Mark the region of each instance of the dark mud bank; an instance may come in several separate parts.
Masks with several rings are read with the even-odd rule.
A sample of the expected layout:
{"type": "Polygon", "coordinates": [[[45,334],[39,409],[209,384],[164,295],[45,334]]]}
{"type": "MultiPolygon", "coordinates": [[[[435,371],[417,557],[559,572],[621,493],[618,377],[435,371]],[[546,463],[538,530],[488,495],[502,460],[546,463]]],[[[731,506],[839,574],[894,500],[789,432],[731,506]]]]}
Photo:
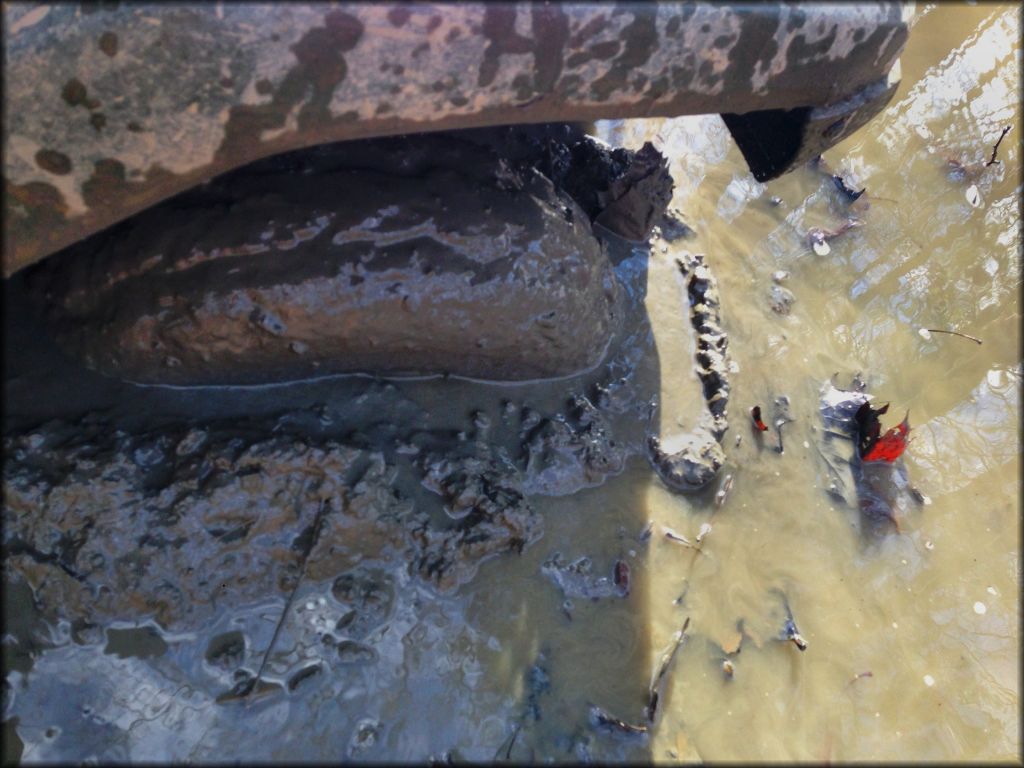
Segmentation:
{"type": "MultiPolygon", "coordinates": [[[[634,461],[651,460],[648,422],[661,382],[658,355],[644,305],[650,248],[609,234],[600,243],[589,231],[591,217],[612,226],[616,217],[671,227],[649,195],[632,195],[630,185],[653,185],[664,171],[660,157],[518,132],[476,132],[463,139],[463,153],[488,153],[499,138],[506,150],[501,173],[560,178],[568,187],[593,174],[596,184],[556,218],[588,232],[616,296],[610,306],[603,291],[596,303],[619,316],[602,330],[599,364],[567,378],[502,386],[440,379],[386,382],[365,377],[327,377],[267,387],[183,388],[137,386],[87,370],[79,356],[62,356],[26,312],[22,276],[6,285],[5,333],[15,352],[5,362],[3,467],[5,577],[9,583],[28,583],[38,611],[85,627],[151,620],[168,631],[192,631],[216,617],[275,595],[287,596],[303,578],[317,584],[373,566],[446,592],[469,580],[488,557],[521,551],[542,535],[543,521],[530,500],[600,485],[634,461]],[[595,179],[614,181],[602,190],[595,179]]],[[[670,481],[686,456],[660,452],[658,474],[676,490],[697,489],[720,468],[728,389],[714,284],[698,256],[685,263],[680,319],[695,330],[706,408],[695,439],[711,441],[713,456],[698,456],[676,484],[670,481]]],[[[130,304],[130,285],[162,290],[152,276],[120,276],[102,259],[127,258],[127,251],[103,250],[98,262],[78,261],[82,286],[101,279],[130,304]]],[[[104,313],[67,273],[48,267],[27,278],[35,285],[63,285],[68,303],[104,313]]],[[[227,256],[184,269],[219,271],[226,280],[241,262],[227,256]]],[[[286,174],[288,158],[277,158],[278,167],[264,169],[266,185],[286,174]]],[[[383,153],[371,162],[400,168],[405,157],[383,153]]],[[[210,365],[191,357],[200,371],[222,370],[225,358],[210,357],[210,365]]],[[[426,154],[411,153],[409,167],[430,162],[426,154]]],[[[302,269],[321,270],[324,261],[309,257],[302,269]]],[[[246,351],[274,358],[274,351],[252,346],[246,351]]],[[[131,225],[125,230],[127,239],[144,237],[131,225]]],[[[117,327],[123,315],[113,311],[108,321],[117,327]]]]}
{"type": "Polygon", "coordinates": [[[151,620],[168,631],[194,631],[226,609],[248,605],[275,594],[288,595],[301,577],[315,583],[350,572],[363,562],[382,563],[443,592],[471,580],[482,562],[494,555],[520,552],[540,537],[544,523],[529,500],[534,495],[562,495],[602,483],[641,452],[642,432],[631,427],[642,407],[617,413],[606,385],[591,389],[602,408],[580,393],[560,411],[547,414],[505,401],[496,417],[477,410],[464,431],[437,428],[390,384],[371,384],[346,415],[326,408],[304,409],[267,417],[174,423],[133,434],[113,427],[107,417],[92,412],[75,421],[57,420],[3,439],[4,557],[7,580],[28,582],[39,610],[82,626],[151,620]],[[356,418],[355,409],[363,406],[378,419],[356,418]]]}
{"type": "Polygon", "coordinates": [[[299,578],[317,584],[371,563],[422,586],[447,591],[469,580],[488,557],[521,551],[542,535],[543,521],[531,501],[537,497],[565,495],[600,484],[643,456],[645,418],[660,378],[656,348],[644,308],[647,249],[612,247],[624,316],[605,360],[594,369],[570,378],[498,387],[477,382],[436,379],[388,382],[346,375],[270,387],[202,389],[137,386],[98,375],[60,354],[11,306],[5,331],[21,353],[6,361],[3,460],[5,578],[10,583],[28,583],[39,612],[83,626],[151,620],[169,631],[192,631],[219,616],[273,596],[287,596],[299,578]]]}
{"type": "Polygon", "coordinates": [[[566,125],[403,136],[322,146],[272,158],[225,175],[139,215],[30,269],[26,280],[63,349],[100,373],[138,382],[182,385],[247,384],[296,380],[331,373],[364,372],[386,375],[451,374],[488,380],[513,381],[566,376],[597,365],[622,318],[618,285],[604,248],[591,223],[633,241],[645,241],[668,204],[673,186],[664,159],[649,144],[638,152],[607,148],[566,125]]]}

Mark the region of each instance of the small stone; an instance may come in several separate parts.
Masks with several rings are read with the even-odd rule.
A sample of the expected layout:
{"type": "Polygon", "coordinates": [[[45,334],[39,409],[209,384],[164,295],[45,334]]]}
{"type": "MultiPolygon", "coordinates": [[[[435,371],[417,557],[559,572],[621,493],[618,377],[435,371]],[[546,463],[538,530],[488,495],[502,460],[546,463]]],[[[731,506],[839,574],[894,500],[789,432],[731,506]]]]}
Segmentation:
{"type": "Polygon", "coordinates": [[[983,615],[986,613],[987,609],[986,605],[982,602],[978,601],[974,603],[973,609],[975,613],[979,615],[983,615]]]}
{"type": "Polygon", "coordinates": [[[927,329],[921,327],[918,332],[921,337],[926,340],[931,340],[932,336],[931,332],[927,329]]]}
{"type": "Polygon", "coordinates": [[[790,272],[783,270],[779,270],[772,273],[772,280],[776,283],[782,283],[790,277],[790,272]]]}
{"type": "Polygon", "coordinates": [[[376,744],[379,733],[379,725],[376,721],[369,719],[364,719],[357,724],[356,732],[353,735],[350,743],[349,754],[353,755],[363,751],[372,747],[376,744]]]}
{"type": "Polygon", "coordinates": [[[771,288],[769,298],[771,310],[780,315],[786,315],[790,314],[792,305],[795,301],[795,297],[793,293],[787,289],[775,283],[771,288]]]}
{"type": "Polygon", "coordinates": [[[934,678],[930,675],[926,674],[923,679],[926,686],[931,687],[935,684],[934,678]]]}

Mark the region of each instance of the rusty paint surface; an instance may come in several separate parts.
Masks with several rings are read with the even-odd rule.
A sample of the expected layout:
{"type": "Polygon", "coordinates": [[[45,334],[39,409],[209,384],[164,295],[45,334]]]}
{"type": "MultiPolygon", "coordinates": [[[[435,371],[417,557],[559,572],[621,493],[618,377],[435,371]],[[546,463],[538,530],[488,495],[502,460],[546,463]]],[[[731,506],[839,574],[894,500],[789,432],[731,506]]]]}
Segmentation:
{"type": "Polygon", "coordinates": [[[690,4],[346,4],[343,8],[309,4],[4,5],[4,275],[8,274],[180,191],[247,162],[298,147],[353,138],[485,125],[832,106],[886,77],[906,41],[907,28],[898,6],[702,6],[690,4]]]}

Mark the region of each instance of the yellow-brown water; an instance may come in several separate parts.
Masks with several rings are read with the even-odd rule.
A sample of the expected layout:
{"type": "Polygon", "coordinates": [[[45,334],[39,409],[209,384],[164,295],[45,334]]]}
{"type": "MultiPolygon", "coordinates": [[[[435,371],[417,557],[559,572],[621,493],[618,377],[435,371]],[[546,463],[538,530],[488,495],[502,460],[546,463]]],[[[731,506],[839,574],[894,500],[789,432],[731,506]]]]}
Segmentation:
{"type": "MultiPolygon", "coordinates": [[[[547,512],[548,531],[536,557],[574,539],[578,551],[612,548],[613,530],[598,536],[605,507],[655,522],[649,553],[635,568],[644,584],[639,658],[600,652],[601,639],[564,628],[565,662],[558,682],[566,690],[620,688],[626,719],[638,717],[637,683],[631,692],[617,672],[651,667],[687,615],[694,638],[678,658],[665,713],[649,748],[653,760],[1019,760],[1020,291],[1019,11],[1009,6],[919,6],[902,64],[903,82],[889,109],[855,136],[824,154],[831,168],[855,172],[871,204],[859,215],[865,225],[831,242],[831,253],[819,257],[801,238],[812,225],[833,228],[843,220],[830,207],[833,184],[809,168],[762,186],[754,182],[717,116],[599,124],[603,139],[633,148],[650,139],[671,158],[677,192],[673,202],[697,234],[681,246],[707,254],[719,280],[735,373],[726,446],[734,482],[726,503],[714,514],[666,491],[652,478],[639,479],[617,493],[609,486],[564,499],[547,512]],[[877,549],[862,549],[851,512],[836,508],[819,484],[813,447],[818,385],[835,372],[867,374],[880,402],[892,401],[891,426],[909,409],[913,438],[905,458],[911,478],[931,500],[877,549]],[[789,643],[745,644],[733,659],[735,675],[727,681],[719,664],[737,620],[765,615],[772,586],[784,590],[809,649],[802,653],[789,643]],[[757,450],[746,421],[746,408],[788,393],[797,421],[787,426],[785,454],[757,450]],[[1013,126],[993,165],[977,179],[951,180],[946,155],[984,164],[1003,127],[1013,126]],[[791,273],[785,284],[797,296],[790,316],[778,316],[769,309],[768,292],[777,269],[791,273]],[[692,539],[709,520],[713,526],[700,555],[659,535],[663,524],[692,539]],[[920,336],[920,328],[958,330],[984,340],[982,345],[951,335],[920,336]],[[972,182],[982,198],[976,209],[966,198],[972,182]],[[689,581],[684,607],[674,603],[689,581]]],[[[679,337],[681,315],[670,251],[651,255],[648,303],[661,360],[664,432],[689,409],[677,383],[690,376],[692,350],[679,337]]],[[[481,611],[511,635],[525,585],[509,586],[509,601],[493,600],[495,584],[510,578],[505,562],[484,571],[474,591],[492,598],[481,611]]],[[[542,623],[552,612],[537,609],[529,620],[542,623]]],[[[609,612],[602,622],[626,621],[609,612]]]]}
{"type": "MultiPolygon", "coordinates": [[[[390,622],[375,669],[334,669],[330,682],[243,709],[214,703],[196,636],[167,637],[164,655],[122,654],[98,644],[72,642],[62,626],[12,694],[26,761],[96,754],[137,759],[337,758],[360,722],[373,722],[377,740],[351,754],[368,759],[580,759],[586,757],[673,760],[988,760],[1019,757],[1020,151],[1019,12],[1010,6],[919,6],[902,64],[903,83],[888,110],[824,158],[832,170],[853,173],[868,192],[851,210],[864,224],[831,241],[829,254],[817,255],[804,239],[809,227],[836,228],[846,217],[830,178],[808,167],[764,186],[754,182],[719,117],[600,123],[597,132],[607,141],[635,148],[650,139],[671,159],[678,190],[673,202],[697,236],[653,249],[649,263],[647,306],[659,351],[662,435],[690,426],[698,401],[691,340],[672,255],[683,248],[705,254],[718,279],[733,361],[730,429],[724,438],[732,487],[724,503],[669,493],[638,456],[605,484],[568,496],[533,500],[544,519],[544,537],[521,555],[495,558],[455,594],[437,595],[403,581],[409,605],[390,622]],[[932,501],[901,520],[901,532],[867,547],[858,534],[856,514],[827,496],[816,451],[819,385],[833,374],[864,373],[878,402],[893,403],[884,425],[894,425],[909,409],[913,440],[904,458],[912,481],[932,501]],[[633,589],[627,599],[565,601],[539,569],[555,551],[569,560],[586,554],[602,574],[620,557],[631,565],[633,589]],[[648,741],[620,742],[585,725],[589,703],[633,723],[641,720],[651,673],[686,617],[689,637],[670,673],[660,719],[648,741]],[[785,393],[793,404],[782,454],[753,439],[746,410],[785,393]],[[522,718],[529,670],[540,657],[551,688],[538,696],[540,720],[522,718]],[[994,165],[968,179],[953,178],[946,156],[983,165],[1003,127],[1012,126],[994,165]],[[785,595],[808,650],[775,639],[782,617],[776,589],[785,595]],[[795,301],[788,316],[770,309],[772,274],[782,270],[795,301]],[[746,632],[729,680],[721,667],[741,619],[746,632]],[[693,540],[703,537],[701,552],[664,538],[665,526],[693,540]],[[920,335],[921,328],[956,330],[982,339],[983,345],[949,334],[920,335]],[[653,523],[650,541],[638,540],[646,523],[653,523]]],[[[443,422],[515,392],[516,399],[552,398],[552,389],[435,381],[403,383],[400,388],[443,422]]],[[[277,597],[221,621],[220,632],[248,622],[264,643],[283,607],[277,597]]],[[[315,623],[323,599],[303,592],[295,602],[296,624],[315,623]]]]}

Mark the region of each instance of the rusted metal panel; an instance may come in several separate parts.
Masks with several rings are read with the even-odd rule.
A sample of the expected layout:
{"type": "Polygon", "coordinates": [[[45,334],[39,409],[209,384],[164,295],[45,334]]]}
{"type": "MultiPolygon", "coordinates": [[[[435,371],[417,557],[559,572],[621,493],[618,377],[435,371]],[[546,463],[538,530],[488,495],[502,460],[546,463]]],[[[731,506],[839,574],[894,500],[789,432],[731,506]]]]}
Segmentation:
{"type": "Polygon", "coordinates": [[[498,124],[830,107],[884,80],[906,41],[907,26],[897,5],[727,6],[671,3],[585,4],[524,3],[346,4],[129,4],[103,3],[4,5],[4,275],[202,181],[255,159],[302,146],[372,136],[498,124]]]}

